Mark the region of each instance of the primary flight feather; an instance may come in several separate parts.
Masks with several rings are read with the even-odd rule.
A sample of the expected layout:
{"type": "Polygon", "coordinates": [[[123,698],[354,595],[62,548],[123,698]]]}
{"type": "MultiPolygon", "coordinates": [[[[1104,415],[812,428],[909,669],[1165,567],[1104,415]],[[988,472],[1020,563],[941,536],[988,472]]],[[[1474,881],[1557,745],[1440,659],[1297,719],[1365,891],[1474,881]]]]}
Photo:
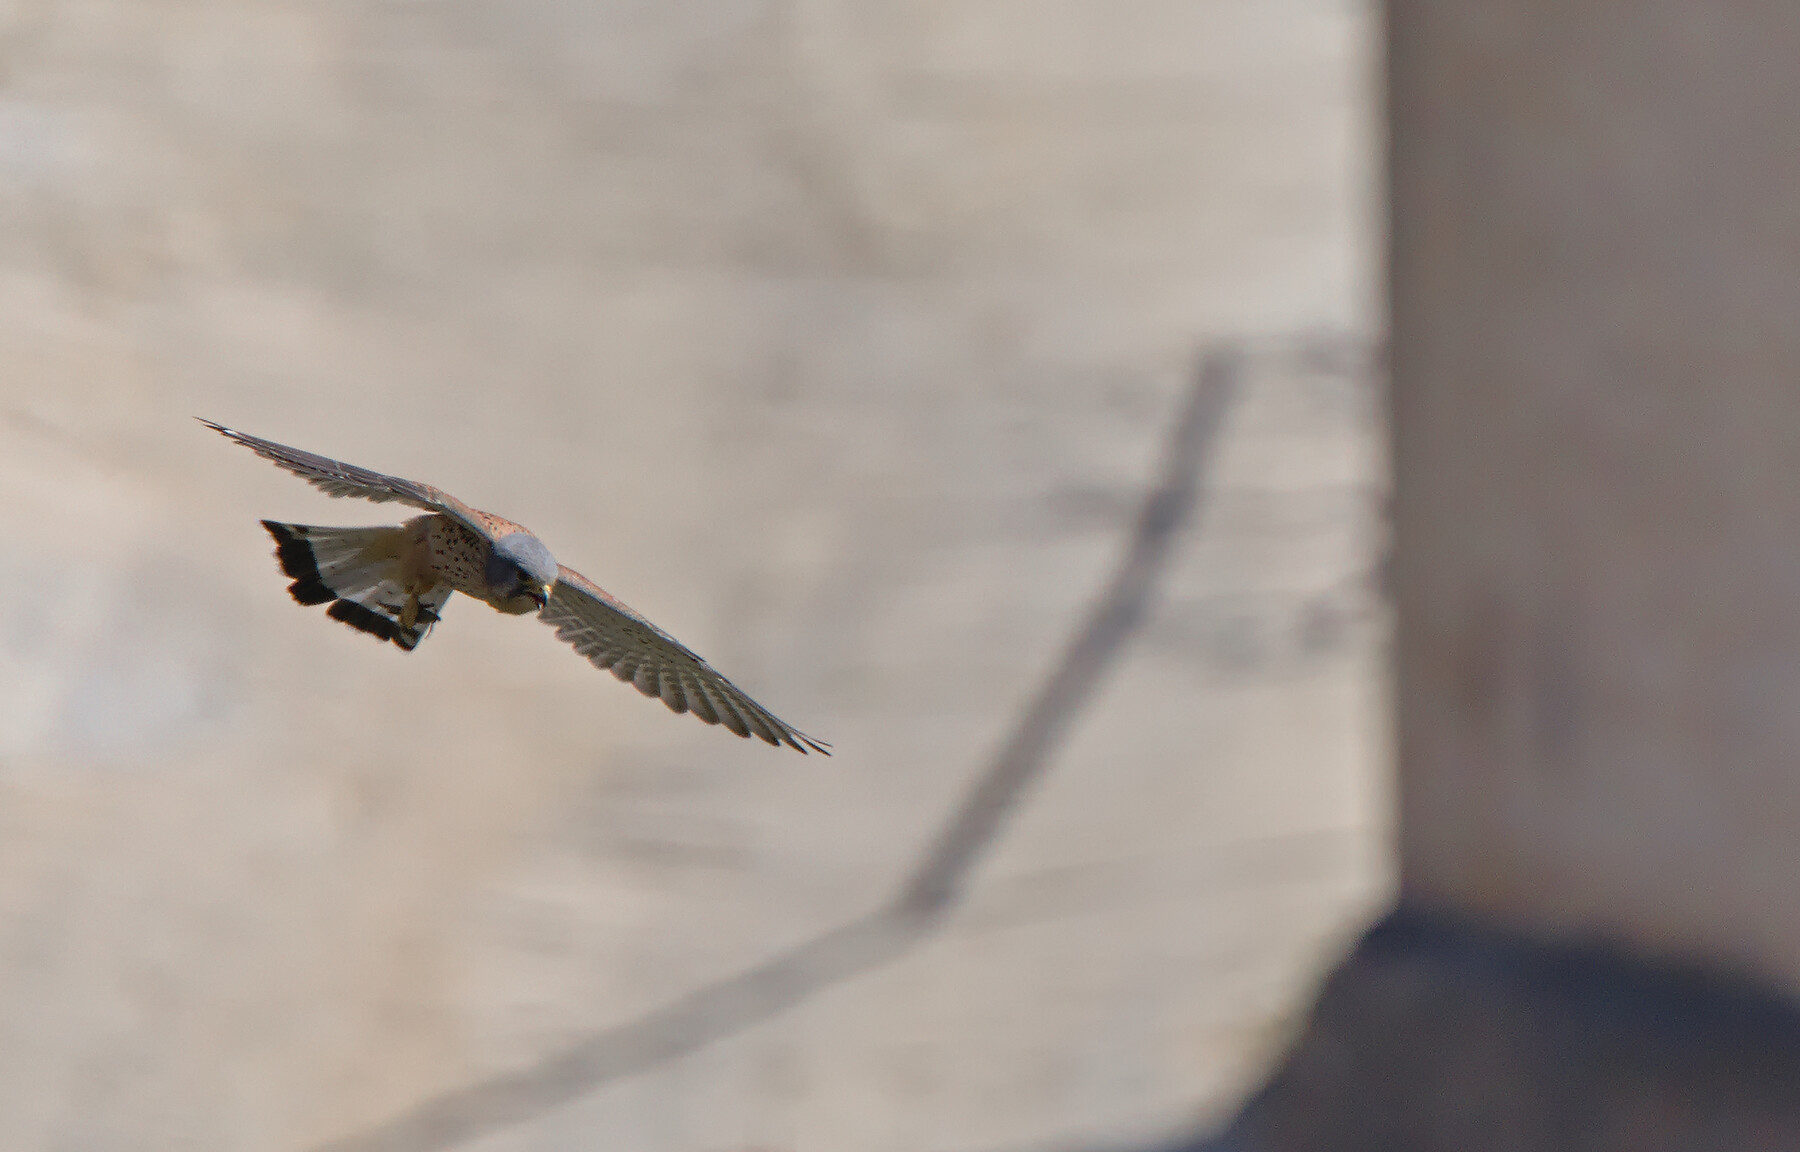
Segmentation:
{"type": "Polygon", "coordinates": [[[426,636],[452,592],[462,592],[510,615],[534,613],[582,656],[678,712],[686,712],[745,737],[829,755],[829,745],[805,735],[771,714],[684,645],[580,574],[558,563],[540,539],[519,525],[474,508],[429,485],[382,474],[251,436],[204,419],[201,423],[333,496],[406,504],[427,513],[399,525],[369,528],[330,528],[265,521],[294,600],[304,605],[327,604],[330,617],[410,651],[426,636]]]}

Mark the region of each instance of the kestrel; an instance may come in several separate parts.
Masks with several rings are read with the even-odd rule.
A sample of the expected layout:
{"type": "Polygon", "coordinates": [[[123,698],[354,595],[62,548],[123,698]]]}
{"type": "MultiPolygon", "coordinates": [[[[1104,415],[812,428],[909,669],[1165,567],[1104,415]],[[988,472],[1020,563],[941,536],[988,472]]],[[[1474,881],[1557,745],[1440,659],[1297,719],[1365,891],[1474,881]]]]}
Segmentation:
{"type": "Polygon", "coordinates": [[[679,713],[686,712],[745,737],[829,755],[829,745],[802,734],[763,708],[688,648],[579,573],[559,564],[541,541],[524,527],[469,506],[433,486],[382,474],[254,437],[206,420],[200,422],[335,497],[355,497],[378,503],[398,502],[427,512],[396,526],[334,528],[261,521],[272,537],[293,598],[302,605],[330,604],[326,615],[410,652],[428,634],[453,592],[462,592],[508,615],[535,613],[582,656],[679,713]]]}

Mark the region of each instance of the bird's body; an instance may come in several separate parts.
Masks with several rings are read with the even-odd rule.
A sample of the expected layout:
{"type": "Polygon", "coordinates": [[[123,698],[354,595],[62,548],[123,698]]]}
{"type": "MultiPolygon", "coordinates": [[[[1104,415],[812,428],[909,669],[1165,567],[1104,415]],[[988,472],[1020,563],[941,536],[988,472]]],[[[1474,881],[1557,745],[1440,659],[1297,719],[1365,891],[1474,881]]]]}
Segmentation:
{"type": "Polygon", "coordinates": [[[305,605],[327,604],[330,617],[410,651],[427,635],[453,592],[461,592],[511,616],[535,613],[586,658],[678,712],[691,711],[709,724],[722,724],[738,735],[828,754],[829,746],[800,733],[762,708],[690,650],[580,574],[558,564],[546,546],[523,526],[471,507],[433,487],[377,473],[247,435],[208,421],[201,422],[332,495],[407,504],[427,511],[399,525],[368,528],[330,528],[265,521],[294,600],[305,605]]]}
{"type": "Polygon", "coordinates": [[[490,536],[484,536],[447,515],[434,514],[413,519],[403,526],[410,531],[411,553],[408,560],[424,579],[434,579],[447,583],[453,590],[484,601],[506,614],[521,614],[541,608],[527,597],[506,594],[506,590],[491,588],[484,577],[496,538],[527,532],[521,527],[491,516],[490,536]]]}

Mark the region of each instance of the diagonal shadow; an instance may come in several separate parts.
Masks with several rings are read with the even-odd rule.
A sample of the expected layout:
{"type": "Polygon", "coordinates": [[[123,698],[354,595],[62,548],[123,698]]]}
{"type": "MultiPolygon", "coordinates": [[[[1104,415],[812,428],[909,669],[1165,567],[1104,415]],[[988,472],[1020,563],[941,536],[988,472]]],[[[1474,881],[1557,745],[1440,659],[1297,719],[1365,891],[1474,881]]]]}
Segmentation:
{"type": "Polygon", "coordinates": [[[983,772],[903,887],[895,909],[934,915],[953,903],[964,880],[1032,781],[1041,774],[1052,751],[1147,612],[1157,578],[1162,574],[1182,527],[1198,502],[1202,466],[1242,366],[1243,353],[1234,342],[1207,351],[1169,438],[1158,483],[1146,496],[1119,567],[989,767],[983,772]]]}
{"type": "Polygon", "coordinates": [[[628,1022],[602,1030],[519,1071],[504,1074],[430,1098],[390,1121],[319,1147],[314,1152],[434,1152],[530,1120],[616,1080],[647,1070],[772,1018],[839,982],[876,969],[911,949],[952,909],[967,878],[1029,786],[1045,772],[1052,751],[1143,619],[1179,534],[1200,500],[1200,474],[1242,370],[1245,353],[1237,341],[1225,340],[1207,349],[1169,437],[1157,483],[1145,497],[1120,565],[989,766],[982,772],[894,898],[871,914],[837,927],[751,968],[691,992],[628,1022]]]}

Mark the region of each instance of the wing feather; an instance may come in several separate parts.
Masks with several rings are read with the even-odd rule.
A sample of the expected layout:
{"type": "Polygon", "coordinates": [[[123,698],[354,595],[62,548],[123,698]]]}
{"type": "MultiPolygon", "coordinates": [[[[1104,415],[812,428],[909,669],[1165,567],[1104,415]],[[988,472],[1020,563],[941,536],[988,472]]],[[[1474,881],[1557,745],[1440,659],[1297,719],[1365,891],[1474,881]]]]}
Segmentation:
{"type": "Polygon", "coordinates": [[[716,725],[720,723],[720,717],[698,680],[689,680],[687,684],[688,690],[686,694],[688,705],[694,715],[709,725],[716,725]]]}
{"type": "Polygon", "coordinates": [[[727,729],[740,737],[747,738],[752,734],[741,713],[732,706],[728,698],[719,696],[713,698],[722,723],[727,729]]]}
{"type": "Polygon", "coordinates": [[[306,481],[333,497],[359,498],[377,503],[397,502],[425,510],[447,513],[485,535],[488,529],[475,518],[472,509],[433,486],[377,472],[249,435],[201,418],[201,423],[306,481]]]}
{"type": "Polygon", "coordinates": [[[611,670],[620,680],[630,682],[647,696],[658,697],[675,712],[690,711],[707,724],[720,724],[741,737],[756,736],[771,744],[784,744],[799,751],[829,754],[829,745],[801,733],[769,713],[688,648],[586,578],[564,566],[559,566],[559,578],[539,618],[556,629],[557,636],[598,667],[611,670]]]}
{"type": "Polygon", "coordinates": [[[666,706],[672,711],[678,714],[687,712],[689,708],[687,700],[687,690],[684,678],[678,671],[664,670],[660,677],[659,695],[666,706]]]}

